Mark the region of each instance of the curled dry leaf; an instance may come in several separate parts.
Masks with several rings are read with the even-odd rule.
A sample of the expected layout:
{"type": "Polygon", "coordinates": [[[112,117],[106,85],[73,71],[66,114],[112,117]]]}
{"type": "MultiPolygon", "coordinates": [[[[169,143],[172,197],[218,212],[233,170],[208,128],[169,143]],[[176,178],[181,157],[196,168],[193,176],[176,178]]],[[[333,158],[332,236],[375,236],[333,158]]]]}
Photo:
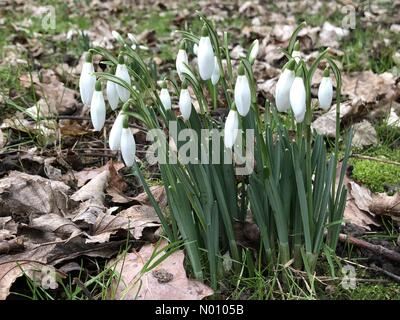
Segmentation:
{"type": "MultiPolygon", "coordinates": [[[[132,300],[200,300],[214,293],[210,288],[198,281],[188,279],[183,265],[184,259],[184,252],[181,250],[174,252],[152,270],[143,270],[144,266],[149,260],[156,249],[155,245],[149,244],[142,247],[139,252],[129,253],[124,256],[120,256],[115,260],[108,263],[113,267],[116,272],[120,274],[121,279],[111,287],[110,295],[115,293],[115,299],[132,300]]],[[[157,250],[164,247],[166,243],[162,243],[157,250]]],[[[155,259],[159,259],[162,256],[158,255],[155,259]]],[[[161,255],[166,254],[163,251],[161,255]]]]}

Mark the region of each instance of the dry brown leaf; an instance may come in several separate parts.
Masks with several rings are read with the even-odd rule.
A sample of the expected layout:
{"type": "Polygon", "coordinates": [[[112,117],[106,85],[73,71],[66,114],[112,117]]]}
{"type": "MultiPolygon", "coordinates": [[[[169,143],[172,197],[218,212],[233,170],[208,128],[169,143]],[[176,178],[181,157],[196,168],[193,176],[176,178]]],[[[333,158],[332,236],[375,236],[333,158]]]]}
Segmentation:
{"type": "Polygon", "coordinates": [[[396,218],[400,218],[400,193],[396,193],[393,197],[383,193],[381,194],[373,195],[372,199],[369,205],[369,210],[379,215],[385,215],[390,216],[396,218]]]}
{"type": "Polygon", "coordinates": [[[105,195],[104,191],[107,185],[110,174],[109,170],[104,170],[98,174],[91,180],[85,185],[71,196],[71,199],[78,202],[79,201],[93,200],[99,204],[103,204],[105,195]]]}
{"type": "Polygon", "coordinates": [[[352,100],[359,100],[365,104],[370,104],[372,107],[385,105],[392,101],[396,100],[400,96],[400,92],[399,88],[396,84],[396,79],[392,74],[387,72],[380,74],[376,74],[371,71],[363,71],[361,72],[356,72],[348,74],[343,74],[342,79],[343,82],[342,87],[342,94],[347,95],[352,100]]]}
{"type": "Polygon", "coordinates": [[[16,171],[11,171],[8,176],[0,180],[0,216],[7,216],[12,214],[19,215],[26,217],[34,214],[38,215],[54,213],[62,216],[63,212],[67,212],[70,207],[70,202],[68,198],[69,187],[62,182],[46,179],[39,176],[31,175],[16,171]]]}
{"type": "Polygon", "coordinates": [[[352,146],[356,147],[361,148],[373,145],[376,145],[378,142],[377,132],[376,131],[372,124],[366,120],[363,120],[362,122],[354,124],[353,126],[354,134],[352,141],[352,146]]]}
{"type": "MultiPolygon", "coordinates": [[[[165,208],[167,205],[167,199],[165,190],[164,186],[153,186],[149,188],[155,200],[159,205],[161,208],[165,208]]],[[[146,192],[143,192],[132,199],[142,204],[146,204],[151,205],[150,201],[146,192]]]]}
{"type": "Polygon", "coordinates": [[[30,109],[31,114],[37,114],[39,109],[41,114],[47,116],[61,114],[71,114],[76,111],[79,104],[77,100],[78,93],[74,90],[65,87],[63,83],[59,81],[58,77],[53,70],[43,69],[40,72],[40,78],[38,73],[34,73],[32,75],[24,75],[20,77],[21,84],[28,88],[32,86],[32,81],[35,88],[36,93],[41,99],[38,104],[30,109]]]}
{"type": "MultiPolygon", "coordinates": [[[[112,290],[115,294],[115,299],[132,300],[200,300],[214,293],[210,288],[198,281],[188,279],[183,265],[184,259],[184,252],[180,250],[173,253],[153,269],[142,274],[144,265],[150,258],[156,248],[155,245],[149,244],[142,247],[138,253],[129,253],[124,256],[120,256],[114,261],[110,262],[110,266],[116,264],[115,271],[121,275],[121,279],[112,290]]],[[[163,248],[166,243],[162,243],[158,249],[163,248]]],[[[161,258],[158,255],[156,259],[161,258]]]]}
{"type": "MultiPolygon", "coordinates": [[[[369,210],[369,205],[372,199],[371,196],[371,191],[364,187],[351,180],[346,173],[344,177],[343,183],[348,189],[347,196],[344,214],[344,221],[347,223],[351,223],[356,225],[364,229],[369,230],[371,225],[379,226],[378,225],[374,218],[374,214],[369,210]]],[[[339,163],[337,171],[337,178],[336,185],[338,185],[339,179],[339,174],[343,163],[339,163]]]]}
{"type": "Polygon", "coordinates": [[[34,219],[29,223],[29,227],[46,232],[51,232],[64,239],[65,239],[79,235],[82,231],[70,220],[56,214],[46,214],[34,219]]]}
{"type": "Polygon", "coordinates": [[[55,246],[55,244],[51,245],[41,246],[34,250],[13,255],[4,255],[0,257],[0,300],[5,300],[10,292],[10,288],[17,278],[25,274],[26,274],[32,278],[34,278],[33,273],[36,273],[46,267],[46,257],[49,253],[55,246]]]}
{"type": "Polygon", "coordinates": [[[124,210],[117,214],[117,217],[123,217],[129,219],[129,226],[133,228],[133,235],[135,239],[142,239],[142,233],[145,228],[154,227],[161,227],[160,221],[153,207],[146,205],[135,205],[125,210],[124,210]]]}
{"type": "Polygon", "coordinates": [[[319,35],[319,41],[321,46],[329,47],[336,48],[334,47],[339,47],[339,40],[349,35],[349,30],[344,29],[339,27],[337,27],[326,21],[323,25],[321,31],[319,35]]]}

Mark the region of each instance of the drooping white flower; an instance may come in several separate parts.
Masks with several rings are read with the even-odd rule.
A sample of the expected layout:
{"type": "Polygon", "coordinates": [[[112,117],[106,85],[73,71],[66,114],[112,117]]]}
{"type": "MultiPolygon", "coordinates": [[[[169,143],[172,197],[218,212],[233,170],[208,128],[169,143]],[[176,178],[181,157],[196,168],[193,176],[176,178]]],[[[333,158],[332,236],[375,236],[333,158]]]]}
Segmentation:
{"type": "Polygon", "coordinates": [[[124,115],[123,111],[120,111],[113,125],[109,135],[109,145],[110,149],[115,151],[120,149],[121,137],[123,126],[124,115]]]}
{"type": "Polygon", "coordinates": [[[287,64],[284,69],[280,76],[276,85],[275,92],[275,99],[277,110],[280,112],[286,112],[290,107],[290,101],[289,97],[290,89],[294,80],[295,76],[294,70],[295,62],[292,58],[287,64]]]}
{"type": "Polygon", "coordinates": [[[119,43],[124,44],[124,41],[120,33],[115,30],[112,31],[112,36],[113,36],[115,40],[117,40],[119,43]]]}
{"type": "MultiPolygon", "coordinates": [[[[118,60],[118,64],[116,68],[115,76],[125,81],[128,85],[129,86],[131,86],[131,80],[129,74],[128,69],[124,62],[123,56],[120,56],[118,60]]],[[[130,91],[124,87],[118,84],[117,83],[116,88],[119,97],[122,102],[125,102],[129,99],[130,95],[130,91]]]]}
{"type": "Polygon", "coordinates": [[[162,85],[162,88],[160,92],[160,96],[159,96],[162,103],[166,111],[171,109],[171,98],[165,82],[165,80],[162,85]]]}
{"type": "Polygon", "coordinates": [[[292,58],[296,61],[294,62],[299,63],[300,59],[301,59],[300,46],[299,41],[296,41],[296,42],[293,49],[292,54],[292,58]]]}
{"type": "Polygon", "coordinates": [[[193,46],[193,52],[197,57],[198,51],[198,45],[196,42],[193,46]]]}
{"type": "Polygon", "coordinates": [[[259,49],[259,40],[257,39],[255,40],[254,40],[251,46],[250,52],[249,55],[249,61],[252,65],[256,59],[258,55],[259,49]]]}
{"type": "Polygon", "coordinates": [[[95,88],[96,78],[94,74],[94,69],[92,61],[92,55],[89,51],[86,55],[85,60],[82,67],[82,71],[80,77],[79,85],[80,93],[82,101],[85,105],[90,105],[95,88]]]}
{"type": "Polygon", "coordinates": [[[182,42],[179,49],[176,60],[176,69],[179,77],[182,82],[184,80],[184,76],[183,72],[187,73],[188,71],[188,69],[186,65],[188,65],[188,56],[185,48],[185,44],[186,43],[182,42]]]}
{"type": "Polygon", "coordinates": [[[295,78],[290,89],[290,104],[294,114],[296,122],[299,123],[303,122],[306,111],[306,92],[303,79],[300,73],[297,73],[295,78]]]}
{"type": "Polygon", "coordinates": [[[217,57],[214,57],[214,69],[211,77],[211,81],[214,86],[218,83],[220,76],[220,71],[218,62],[217,57]]]}
{"type": "Polygon", "coordinates": [[[239,120],[238,116],[238,112],[235,110],[230,110],[226,119],[224,130],[224,144],[226,148],[232,148],[236,140],[238,132],[239,120]]]}
{"type": "Polygon", "coordinates": [[[202,35],[199,41],[197,56],[198,58],[198,65],[200,77],[204,80],[207,80],[211,78],[214,68],[214,53],[210,38],[208,34],[208,29],[204,26],[202,31],[202,35]]]}
{"type": "Polygon", "coordinates": [[[94,91],[90,107],[90,113],[93,126],[96,132],[97,131],[101,131],[104,125],[106,116],[106,108],[100,81],[97,81],[95,85],[95,91],[94,91]]]}
{"type": "Polygon", "coordinates": [[[181,88],[179,100],[178,104],[179,104],[180,111],[184,120],[188,120],[190,117],[192,107],[192,103],[190,94],[187,88],[187,84],[186,81],[184,81],[181,88]]]}
{"type": "Polygon", "coordinates": [[[106,86],[106,93],[108,101],[113,111],[114,110],[116,109],[118,105],[119,97],[117,91],[117,85],[113,82],[109,80],[108,79],[106,86]]]}
{"type": "Polygon", "coordinates": [[[318,95],[319,104],[322,109],[326,111],[331,107],[332,100],[333,96],[333,87],[331,79],[329,75],[329,70],[327,67],[324,71],[324,73],[319,86],[318,95]]]}
{"type": "Polygon", "coordinates": [[[123,126],[121,134],[121,140],[120,144],[121,150],[121,154],[126,166],[132,166],[135,162],[136,145],[134,137],[132,132],[128,125],[127,117],[125,116],[123,120],[123,126]]]}
{"type": "Polygon", "coordinates": [[[234,98],[238,113],[243,117],[247,115],[250,109],[251,101],[251,92],[249,82],[247,77],[245,73],[242,63],[239,67],[237,80],[236,81],[234,91],[234,98]]]}

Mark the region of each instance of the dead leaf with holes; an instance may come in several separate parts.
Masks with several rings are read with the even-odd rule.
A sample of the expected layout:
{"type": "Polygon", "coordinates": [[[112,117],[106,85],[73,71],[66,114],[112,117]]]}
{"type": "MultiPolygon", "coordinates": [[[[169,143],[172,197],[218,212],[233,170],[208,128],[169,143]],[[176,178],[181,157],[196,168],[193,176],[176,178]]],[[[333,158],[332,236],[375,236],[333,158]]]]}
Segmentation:
{"type": "MultiPolygon", "coordinates": [[[[149,244],[143,246],[139,252],[129,253],[124,256],[120,256],[108,263],[122,278],[111,287],[110,294],[116,293],[114,299],[125,300],[200,300],[214,293],[211,289],[199,281],[188,279],[183,265],[184,259],[184,253],[181,249],[171,254],[163,261],[151,270],[143,270],[144,266],[150,259],[154,251],[165,247],[166,243],[162,242],[157,249],[155,245],[149,244]]],[[[155,257],[153,262],[166,253],[162,251],[160,254],[155,257]]]]}

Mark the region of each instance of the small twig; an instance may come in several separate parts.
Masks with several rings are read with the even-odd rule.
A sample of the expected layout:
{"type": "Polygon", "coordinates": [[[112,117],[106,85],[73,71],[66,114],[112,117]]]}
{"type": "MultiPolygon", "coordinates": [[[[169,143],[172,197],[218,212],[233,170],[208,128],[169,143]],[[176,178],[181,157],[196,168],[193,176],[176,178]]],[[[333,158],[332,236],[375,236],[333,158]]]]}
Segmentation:
{"type": "Polygon", "coordinates": [[[385,269],[379,267],[375,265],[372,265],[371,268],[372,269],[376,271],[380,272],[386,275],[396,281],[400,283],[400,276],[397,275],[385,269]]]}
{"type": "Polygon", "coordinates": [[[349,235],[343,234],[339,234],[339,240],[342,242],[355,245],[358,247],[362,248],[367,249],[388,259],[393,261],[400,262],[400,253],[397,252],[386,248],[380,245],[376,245],[360,239],[355,238],[349,235]]]}
{"type": "Polygon", "coordinates": [[[400,166],[400,163],[392,160],[379,158],[375,157],[368,156],[357,154],[352,154],[351,157],[365,160],[369,160],[379,162],[400,166]]]}

